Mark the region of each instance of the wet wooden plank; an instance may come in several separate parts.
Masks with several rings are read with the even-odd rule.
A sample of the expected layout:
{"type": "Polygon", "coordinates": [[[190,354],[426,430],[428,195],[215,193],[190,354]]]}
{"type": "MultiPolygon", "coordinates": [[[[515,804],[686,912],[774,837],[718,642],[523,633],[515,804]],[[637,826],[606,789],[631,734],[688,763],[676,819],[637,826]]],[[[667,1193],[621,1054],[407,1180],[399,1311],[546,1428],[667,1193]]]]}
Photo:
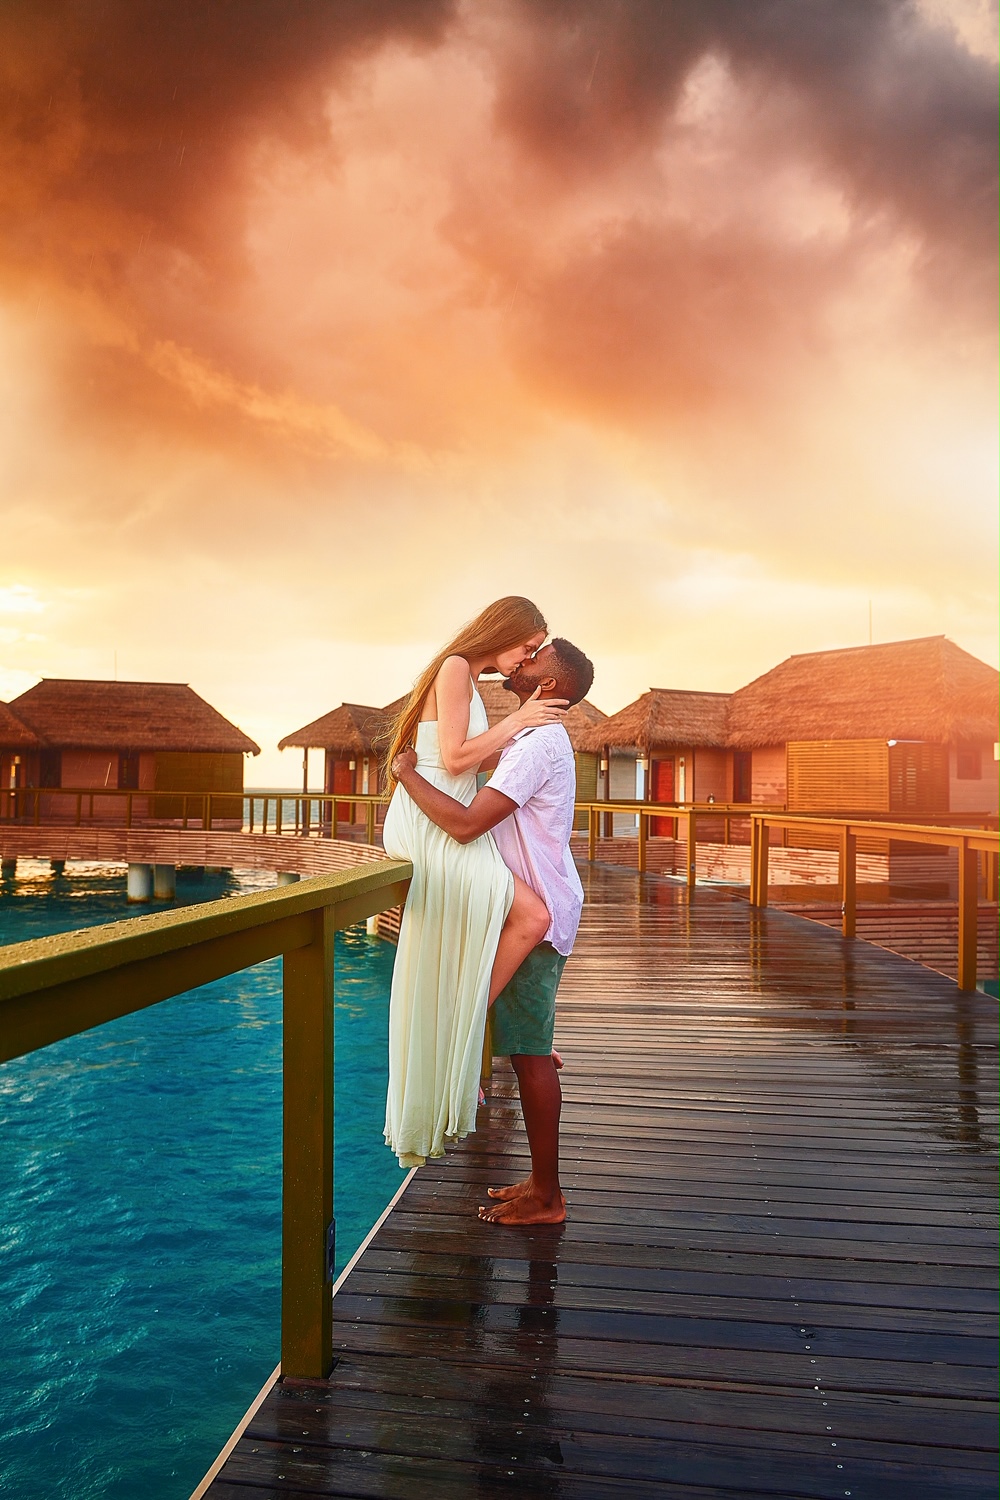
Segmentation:
{"type": "Polygon", "coordinates": [[[570,1218],[565,1227],[510,1230],[477,1222],[487,1185],[523,1176],[528,1162],[512,1078],[501,1066],[475,1136],[417,1176],[335,1299],[337,1365],[328,1382],[278,1384],[261,1407],[209,1492],[211,1500],[328,1495],[414,1500],[499,1495],[604,1500],[640,1496],[698,1500],[762,1496],[903,1500],[995,1496],[995,1237],[993,1216],[997,1127],[992,1008],[934,973],[781,912],[760,914],[714,893],[593,868],[581,942],[560,991],[559,1042],[566,1058],[563,1147],[570,1218]]]}

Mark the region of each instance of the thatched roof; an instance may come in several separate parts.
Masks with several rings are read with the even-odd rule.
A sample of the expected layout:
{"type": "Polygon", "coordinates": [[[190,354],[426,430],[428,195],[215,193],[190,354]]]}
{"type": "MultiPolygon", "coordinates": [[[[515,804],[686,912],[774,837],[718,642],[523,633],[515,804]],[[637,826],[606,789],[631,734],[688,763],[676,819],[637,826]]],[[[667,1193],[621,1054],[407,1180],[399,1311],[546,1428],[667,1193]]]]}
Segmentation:
{"type": "Polygon", "coordinates": [[[729,718],[729,743],[736,748],[748,749],[802,740],[886,738],[923,740],[942,743],[964,740],[996,740],[998,713],[998,672],[940,635],[926,638],[793,656],[732,695],[729,718]]]}
{"type": "Polygon", "coordinates": [[[584,736],[582,748],[598,753],[605,747],[634,749],[644,755],[655,749],[670,747],[719,747],[725,744],[726,716],[730,695],[723,693],[660,689],[651,689],[637,700],[595,726],[584,736]]]}
{"type": "Polygon", "coordinates": [[[608,722],[608,716],[585,698],[567,710],[564,722],[574,751],[581,751],[588,748],[588,738],[597,726],[608,722]]]}
{"type": "Polygon", "coordinates": [[[246,752],[258,754],[260,747],[185,684],[175,683],[61,679],[44,679],[11,702],[15,712],[45,743],[55,747],[200,752],[246,752]]]}
{"type": "Polygon", "coordinates": [[[340,758],[370,757],[377,752],[373,748],[373,738],[385,720],[386,711],[367,705],[345,703],[279,741],[278,750],[294,747],[323,749],[340,758]]]}
{"type": "MultiPolygon", "coordinates": [[[[406,703],[408,695],[404,695],[380,709],[358,704],[345,704],[282,739],[278,747],[322,748],[341,758],[367,757],[384,753],[386,737],[393,721],[406,703]]],[[[482,679],[478,685],[491,728],[519,707],[519,699],[495,679],[482,679]]],[[[578,740],[596,722],[602,722],[606,717],[595,706],[584,700],[567,712],[565,724],[575,750],[579,747],[578,740]]]]}
{"type": "MultiPolygon", "coordinates": [[[[607,716],[598,708],[585,699],[565,712],[564,724],[575,752],[583,748],[583,741],[595,724],[605,722],[607,716]]],[[[485,705],[491,727],[519,708],[520,702],[516,695],[503,688],[499,680],[483,679],[477,684],[485,705]]]]}
{"type": "Polygon", "coordinates": [[[6,703],[0,702],[0,744],[4,749],[15,750],[36,748],[42,743],[37,734],[18,718],[11,708],[6,703]]]}

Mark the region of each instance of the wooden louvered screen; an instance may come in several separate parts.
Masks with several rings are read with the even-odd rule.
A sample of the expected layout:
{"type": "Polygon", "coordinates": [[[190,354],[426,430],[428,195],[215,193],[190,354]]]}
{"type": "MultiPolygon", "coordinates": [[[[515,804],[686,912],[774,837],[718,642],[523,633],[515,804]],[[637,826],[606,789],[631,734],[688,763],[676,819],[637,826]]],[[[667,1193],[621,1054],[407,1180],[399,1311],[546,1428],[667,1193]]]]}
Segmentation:
{"type": "MultiPolygon", "coordinates": [[[[577,752],[575,756],[576,778],[576,801],[597,801],[598,758],[596,754],[577,752]]],[[[587,830],[589,825],[586,812],[577,815],[574,821],[574,828],[578,830],[587,830]]]]}
{"type": "MultiPolygon", "coordinates": [[[[195,796],[209,792],[214,794],[234,793],[223,801],[220,795],[213,805],[217,817],[242,819],[243,755],[238,752],[157,752],[155,759],[154,784],[156,791],[163,789],[192,794],[188,806],[190,815],[198,816],[195,796]]],[[[184,804],[180,797],[158,796],[153,800],[153,815],[158,818],[174,819],[182,816],[184,804]]]]}
{"type": "Polygon", "coordinates": [[[789,811],[839,813],[886,812],[890,810],[889,787],[889,748],[885,740],[795,742],[787,744],[787,794],[789,811]]]}
{"type": "Polygon", "coordinates": [[[912,815],[946,812],[949,807],[949,780],[947,747],[943,745],[918,742],[900,742],[889,747],[889,774],[890,808],[893,813],[912,815]]]}

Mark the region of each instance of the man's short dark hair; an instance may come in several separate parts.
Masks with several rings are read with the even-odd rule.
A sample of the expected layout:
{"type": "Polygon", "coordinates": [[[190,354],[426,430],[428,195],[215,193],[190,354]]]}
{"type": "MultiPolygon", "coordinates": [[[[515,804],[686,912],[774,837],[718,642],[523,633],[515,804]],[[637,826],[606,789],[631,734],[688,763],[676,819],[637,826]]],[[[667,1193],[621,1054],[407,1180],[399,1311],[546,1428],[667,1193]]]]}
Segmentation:
{"type": "Polygon", "coordinates": [[[593,682],[594,670],[592,663],[581,650],[564,638],[553,638],[550,643],[558,664],[558,685],[562,696],[566,697],[573,706],[585,697],[593,682]]]}

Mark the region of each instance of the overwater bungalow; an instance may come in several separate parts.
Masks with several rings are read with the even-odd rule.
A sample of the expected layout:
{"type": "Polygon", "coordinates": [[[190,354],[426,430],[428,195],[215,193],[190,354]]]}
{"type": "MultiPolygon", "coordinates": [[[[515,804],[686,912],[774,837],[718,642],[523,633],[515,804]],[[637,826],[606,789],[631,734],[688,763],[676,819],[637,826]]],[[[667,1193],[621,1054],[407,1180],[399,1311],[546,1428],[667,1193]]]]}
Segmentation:
{"type": "Polygon", "coordinates": [[[1000,696],[998,672],[942,636],[792,656],[732,695],[728,715],[727,742],[736,757],[748,758],[751,801],[786,803],[789,811],[898,814],[900,818],[951,813],[991,814],[998,809],[998,772],[994,757],[1000,696]]]}
{"type": "Polygon", "coordinates": [[[996,814],[998,806],[997,759],[998,673],[942,636],[796,655],[732,694],[652,689],[591,732],[585,747],[600,754],[599,797],[629,797],[644,789],[651,801],[767,803],[802,812],[897,814],[901,817],[955,813],[996,814]]]}
{"type": "MultiPolygon", "coordinates": [[[[727,800],[732,782],[731,756],[726,747],[726,717],[730,695],[724,693],[663,689],[652,689],[617,713],[592,726],[582,745],[599,757],[597,797],[611,800],[641,797],[661,802],[727,800]]],[[[654,819],[650,830],[654,835],[667,832],[666,820],[654,819]]]]}
{"type": "Polygon", "coordinates": [[[385,711],[370,705],[343,703],[333,710],[279,740],[278,749],[299,748],[303,749],[303,792],[308,791],[308,753],[312,748],[324,751],[322,789],[325,794],[375,794],[381,790],[379,759],[375,741],[386,725],[385,711]]]}
{"type": "MultiPolygon", "coordinates": [[[[215,809],[220,825],[242,826],[243,756],[258,753],[260,747],[186,684],[46,678],[8,704],[3,722],[4,786],[18,789],[20,813],[43,822],[59,822],[75,812],[75,792],[107,793],[90,797],[89,816],[111,822],[125,821],[129,799],[119,793],[186,793],[190,802],[207,794],[231,794],[232,800],[215,809]],[[20,726],[33,738],[18,745],[9,742],[20,726]]],[[[183,817],[184,802],[180,796],[132,797],[132,816],[170,820],[183,817]]]]}
{"type": "Polygon", "coordinates": [[[30,757],[36,754],[42,746],[36,733],[20,719],[8,704],[0,702],[0,792],[14,791],[25,783],[30,757]]]}
{"type": "MultiPolygon", "coordinates": [[[[323,794],[351,796],[380,795],[384,788],[381,759],[391,725],[407,699],[404,695],[381,708],[347,702],[281,739],[278,749],[297,748],[303,749],[303,790],[308,788],[308,751],[315,748],[324,752],[323,794]]],[[[584,700],[568,711],[565,722],[576,755],[578,796],[589,799],[597,795],[598,755],[584,748],[583,741],[591,729],[607,717],[594,705],[584,700]]],[[[497,680],[485,679],[478,685],[491,727],[518,708],[520,701],[497,680]]],[[[337,822],[347,822],[350,815],[349,804],[337,804],[337,822]]],[[[356,804],[353,822],[364,823],[364,806],[356,804]]]]}

